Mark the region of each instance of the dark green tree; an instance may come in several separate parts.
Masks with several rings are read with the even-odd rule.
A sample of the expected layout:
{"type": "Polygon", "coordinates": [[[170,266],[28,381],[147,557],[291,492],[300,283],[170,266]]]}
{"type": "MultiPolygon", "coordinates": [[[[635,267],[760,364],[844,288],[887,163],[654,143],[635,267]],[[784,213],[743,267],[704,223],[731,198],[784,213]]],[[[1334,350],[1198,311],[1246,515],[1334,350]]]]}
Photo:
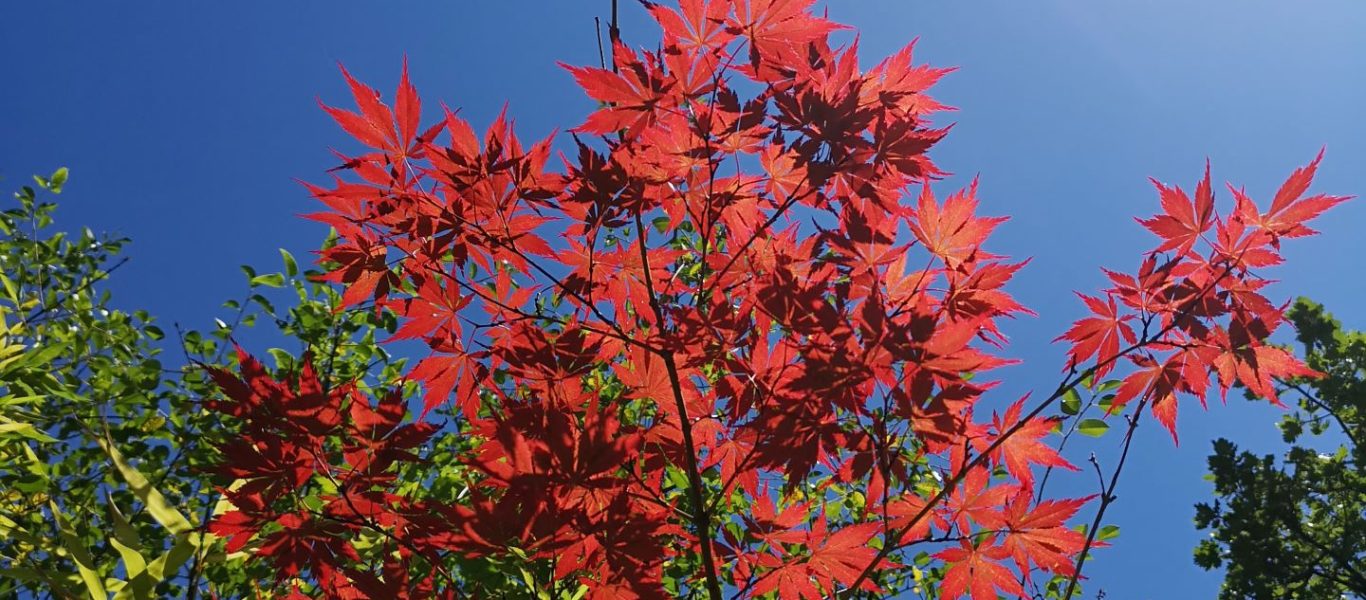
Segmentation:
{"type": "Polygon", "coordinates": [[[1221,599],[1250,598],[1366,598],[1366,460],[1361,442],[1366,434],[1366,333],[1347,330],[1318,304],[1301,297],[1287,315],[1297,330],[1307,365],[1325,375],[1320,378],[1300,378],[1279,382],[1287,397],[1297,397],[1297,407],[1284,416],[1279,425],[1288,448],[1282,456],[1256,456],[1226,439],[1216,439],[1209,465],[1217,499],[1196,505],[1196,525],[1211,532],[1195,551],[1195,563],[1206,569],[1227,568],[1221,599]]]}

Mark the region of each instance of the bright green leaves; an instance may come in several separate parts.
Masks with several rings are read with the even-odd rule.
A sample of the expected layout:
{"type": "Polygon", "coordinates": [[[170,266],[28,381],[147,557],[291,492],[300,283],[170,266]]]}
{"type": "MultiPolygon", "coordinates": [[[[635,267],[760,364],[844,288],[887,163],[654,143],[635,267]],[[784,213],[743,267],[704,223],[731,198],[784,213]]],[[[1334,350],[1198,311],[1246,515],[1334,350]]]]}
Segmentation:
{"type": "Polygon", "coordinates": [[[144,475],[126,462],[107,435],[100,444],[125,481],[142,503],[143,509],[172,536],[171,548],[149,563],[143,556],[137,533],[110,496],[108,506],[112,517],[113,533],[110,543],[120,554],[127,579],[126,587],[116,587],[116,598],[131,597],[140,599],[152,597],[152,591],[156,585],[177,572],[191,556],[192,549],[201,547],[211,539],[196,532],[196,527],[184,516],[168,503],[164,495],[154,488],[144,475]]]}
{"type": "MultiPolygon", "coordinates": [[[[207,501],[210,488],[197,480],[190,467],[203,462],[197,458],[204,418],[196,403],[207,393],[204,380],[168,378],[155,343],[166,335],[145,311],[126,312],[113,308],[101,285],[119,265],[115,260],[126,240],[97,235],[85,228],[77,234],[49,231],[57,207],[39,194],[61,192],[69,176],[64,168],[15,194],[18,206],[0,211],[0,255],[6,259],[0,292],[0,462],[9,468],[0,469],[0,574],[0,596],[53,593],[61,597],[161,597],[180,594],[170,581],[183,567],[193,526],[175,507],[196,514],[207,501]],[[121,573],[136,585],[127,588],[114,574],[121,573]],[[107,422],[107,432],[97,434],[92,427],[107,422]],[[150,469],[146,476],[130,466],[134,463],[150,469]]],[[[190,356],[200,360],[212,358],[191,348],[190,356]]],[[[204,339],[198,332],[188,331],[185,338],[204,339]]]]}
{"type": "Polygon", "coordinates": [[[0,439],[11,437],[20,437],[46,443],[56,442],[56,440],[36,428],[33,424],[29,423],[17,422],[0,414],[0,439]]]}
{"type": "Polygon", "coordinates": [[[1056,423],[1055,430],[1068,436],[1075,432],[1090,437],[1101,437],[1111,428],[1107,420],[1112,414],[1114,395],[1113,391],[1122,383],[1116,379],[1097,382],[1091,377],[1082,378],[1079,385],[1066,389],[1060,399],[1060,410],[1064,418],[1056,423]],[[1083,391],[1087,397],[1083,401],[1083,391]]]}
{"type": "Polygon", "coordinates": [[[47,177],[36,175],[33,177],[36,183],[42,188],[55,194],[60,194],[69,176],[69,171],[67,167],[60,167],[51,175],[47,177]]]}
{"type": "MultiPolygon", "coordinates": [[[[99,286],[118,265],[109,263],[126,242],[82,230],[78,235],[48,231],[56,206],[43,200],[32,187],[15,194],[19,206],[0,211],[0,253],[6,259],[0,299],[0,464],[14,466],[0,472],[0,569],[12,574],[32,573],[40,576],[0,577],[0,595],[49,589],[61,596],[82,595],[104,599],[118,588],[111,577],[120,561],[128,573],[147,569],[147,562],[123,553],[135,550],[139,539],[152,539],[151,526],[115,508],[114,501],[130,507],[134,498],[113,482],[121,480],[113,464],[86,425],[113,416],[112,438],[128,453],[153,465],[168,463],[166,420],[158,407],[178,408],[188,404],[189,395],[174,396],[162,384],[162,365],[150,343],[165,336],[145,312],[126,313],[112,308],[99,286]]],[[[61,168],[48,177],[34,177],[40,190],[58,194],[67,182],[68,171],[61,168]]],[[[187,503],[179,493],[174,500],[160,499],[160,508],[187,503]]],[[[149,582],[141,597],[152,597],[154,582],[149,582]]],[[[182,494],[187,482],[171,480],[182,494]]]]}
{"type": "Polygon", "coordinates": [[[1103,525],[1097,532],[1097,540],[1101,541],[1105,541],[1117,538],[1120,533],[1120,528],[1116,525],[1103,525]]]}
{"type": "Polygon", "coordinates": [[[129,580],[139,582],[131,588],[144,597],[152,591],[141,584],[143,580],[142,573],[146,572],[147,562],[142,555],[143,548],[137,531],[114,502],[112,497],[106,497],[114,533],[109,542],[119,554],[123,562],[126,574],[129,580]]]}

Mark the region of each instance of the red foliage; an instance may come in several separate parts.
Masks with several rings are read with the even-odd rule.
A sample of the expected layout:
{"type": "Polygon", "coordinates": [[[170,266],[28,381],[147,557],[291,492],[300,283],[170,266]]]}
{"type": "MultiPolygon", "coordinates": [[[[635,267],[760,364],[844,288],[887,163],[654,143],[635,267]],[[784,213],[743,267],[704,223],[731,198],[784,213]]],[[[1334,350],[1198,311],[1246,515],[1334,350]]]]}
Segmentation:
{"type": "Polygon", "coordinates": [[[1042,440],[1056,421],[1040,414],[1070,389],[1131,362],[1113,404],[1144,399],[1174,436],[1177,393],[1205,396],[1212,374],[1222,393],[1237,383],[1274,400],[1273,379],[1310,371],[1265,340],[1281,321],[1281,308],[1262,296],[1251,269],[1280,263],[1279,240],[1313,233],[1303,223],[1344,198],[1304,195],[1318,161],[1294,173],[1264,214],[1238,189],[1232,212],[1217,212],[1207,170],[1192,199],[1180,188],[1156,184],[1164,213],[1140,222],[1163,239],[1134,274],[1108,272],[1115,287],[1082,298],[1092,313],[1059,337],[1070,344],[1069,374],[1057,393],[1026,410],[1024,399],[982,422],[981,397],[996,384],[982,377],[1003,364],[997,320],[1028,311],[1001,289],[1021,267],[982,249],[1003,218],[977,216],[976,185],[939,200],[929,187],[940,172],[925,152],[947,133],[927,120],[942,107],[925,92],[946,70],[912,65],[910,46],[865,73],[858,68],[857,45],[833,47],[829,36],[841,27],[811,12],[811,0],[682,0],[680,9],[650,5],[665,34],[659,51],[638,52],[618,42],[610,68],[567,67],[588,96],[603,104],[572,132],[585,135],[561,172],[550,169],[551,138],[523,145],[503,115],[481,137],[452,111],[422,133],[419,98],[404,73],[393,108],[344,72],[360,112],[324,107],[368,151],[342,160],[351,179],[312,191],[330,210],[314,217],[338,229],[341,242],[322,256],[348,305],[372,302],[402,319],[394,339],[422,339],[432,351],[408,373],[425,391],[419,422],[402,424],[406,408],[397,392],[373,404],[349,385],[325,390],[309,366],[297,382],[279,382],[244,354],[240,377],[214,372],[225,396],[210,406],[241,420],[242,436],[225,449],[220,475],[240,483],[226,493],[234,506],[209,528],[275,565],[283,579],[306,573],[328,597],[454,595],[467,581],[450,560],[513,556],[554,562],[554,577],[587,585],[595,597],[662,596],[666,565],[693,565],[687,588],[795,598],[827,597],[850,588],[880,590],[876,571],[904,566],[908,546],[935,541],[956,543],[934,555],[945,565],[943,596],[1019,594],[1033,571],[1069,574],[1084,538],[1064,524],[1087,499],[1034,500],[1034,466],[1074,468],[1042,440]],[[438,430],[426,413],[453,400],[456,427],[473,448],[444,467],[470,469],[480,486],[462,499],[436,500],[397,484],[399,467],[419,464],[420,447],[438,430]],[[329,490],[314,507],[293,501],[301,487],[318,484],[329,490]],[[383,551],[360,557],[354,541],[374,535],[383,551]],[[857,490],[860,499],[832,513],[826,507],[857,490]],[[907,256],[922,247],[924,267],[908,271],[907,256]]]}

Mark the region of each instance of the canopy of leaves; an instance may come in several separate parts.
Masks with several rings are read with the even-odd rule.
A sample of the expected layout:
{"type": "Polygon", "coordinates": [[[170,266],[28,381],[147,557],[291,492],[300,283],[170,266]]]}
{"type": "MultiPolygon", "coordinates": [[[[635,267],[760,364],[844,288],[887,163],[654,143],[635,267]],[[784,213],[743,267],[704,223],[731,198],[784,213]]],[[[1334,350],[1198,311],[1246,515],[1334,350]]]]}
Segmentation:
{"type": "Polygon", "coordinates": [[[238,368],[212,370],[222,393],[207,405],[241,431],[214,465],[232,504],[209,528],[277,573],[271,592],[326,597],[536,596],[541,598],[777,595],[781,598],[876,597],[911,589],[992,599],[999,592],[1057,597],[1104,534],[1067,526],[1086,499],[1044,498],[1036,470],[1076,468],[1048,442],[1059,419],[1044,412],[1059,403],[1085,436],[1104,432],[1104,421],[1081,418],[1078,389],[1114,391],[1099,401],[1135,424],[1145,407],[1175,436],[1178,399],[1242,385],[1271,396],[1271,379],[1310,373],[1297,359],[1265,341],[1284,319],[1256,271],[1280,262],[1280,241],[1312,233],[1303,223],[1345,198],[1306,194],[1319,159],[1294,173],[1263,212],[1241,189],[1231,189],[1232,207],[1218,208],[1207,167],[1193,198],[1176,186],[1157,185],[1163,213],[1141,222],[1161,239],[1132,272],[1107,271],[1113,287],[1081,298],[1093,314],[1061,334],[1071,356],[1057,389],[1040,399],[988,405],[995,369],[1010,363],[1000,321],[1029,312],[1004,289],[1022,266],[986,249],[1002,217],[979,215],[978,187],[940,193],[930,151],[947,133],[929,89],[949,70],[913,64],[911,45],[865,70],[856,41],[841,46],[811,0],[683,0],[675,6],[645,2],[663,37],[636,50],[611,30],[603,65],[565,67],[597,107],[562,140],[569,151],[555,160],[552,137],[524,141],[506,113],[480,131],[449,108],[430,119],[405,67],[389,99],[343,70],[355,108],[323,107],[354,140],[326,185],[308,186],[339,240],[321,254],[325,279],[343,288],[342,305],[399,317],[394,339],[421,343],[418,362],[386,387],[322,378],[328,361],[315,357],[296,372],[271,372],[243,349],[238,368]],[[454,430],[463,446],[431,452],[431,440],[454,430]],[[421,405],[408,412],[396,397],[420,386],[421,405]]]}
{"type": "MultiPolygon", "coordinates": [[[[314,271],[302,271],[287,252],[282,273],[244,268],[250,290],[209,333],[183,332],[180,369],[157,363],[159,330],[147,315],[116,312],[96,290],[118,241],[39,234],[51,212],[26,188],[3,233],[21,263],[5,281],[0,490],[1,591],[45,590],[55,595],[390,598],[877,597],[897,594],[1070,596],[1087,555],[1115,531],[1100,525],[1118,469],[1089,528],[1068,524],[1091,498],[1049,498],[1042,493],[1053,468],[1072,469],[1054,432],[1100,435],[1109,427],[1091,408],[1137,423],[1146,408],[1175,438],[1178,398],[1239,386],[1276,400],[1275,380],[1315,373],[1267,339],[1284,320],[1280,305],[1263,296],[1260,269],[1281,263],[1280,241],[1312,234],[1305,223],[1346,198],[1307,194],[1320,158],[1292,174],[1263,212],[1244,191],[1231,187],[1232,207],[1219,208],[1207,167],[1193,194],[1158,183],[1162,214],[1139,221],[1162,240],[1130,271],[1107,271],[1112,287],[1080,297],[1092,313],[1059,335],[1070,356],[1056,389],[1034,397],[991,399],[996,368],[1012,363],[1000,323],[1028,311],[1005,290],[1023,266],[987,249],[1004,217],[979,215],[978,186],[944,192],[929,152],[947,133],[929,89],[950,70],[914,64],[911,44],[869,69],[810,0],[681,0],[676,6],[645,2],[663,37],[637,51],[611,28],[603,65],[565,67],[598,107],[564,137],[568,155],[555,156],[552,137],[525,143],[505,113],[481,132],[444,105],[430,124],[406,67],[390,100],[343,70],[355,108],[322,107],[359,146],[342,157],[329,186],[308,186],[324,209],[310,217],[334,228],[314,271]],[[264,317],[299,346],[252,356],[232,333],[264,317]],[[412,351],[415,362],[391,358],[389,349],[412,351]]],[[[58,192],[67,175],[61,170],[38,185],[58,192]]]]}
{"type": "Polygon", "coordinates": [[[1277,389],[1297,398],[1297,409],[1284,416],[1280,426],[1287,448],[1282,455],[1254,455],[1226,439],[1215,440],[1209,467],[1217,499],[1196,505],[1196,525],[1211,532],[1195,551],[1195,563],[1207,569],[1223,568],[1227,571],[1220,598],[1366,598],[1366,449],[1360,442],[1366,438],[1366,333],[1346,330],[1321,306],[1301,297],[1288,313],[1309,367],[1324,374],[1321,378],[1296,377],[1277,380],[1277,389]]]}

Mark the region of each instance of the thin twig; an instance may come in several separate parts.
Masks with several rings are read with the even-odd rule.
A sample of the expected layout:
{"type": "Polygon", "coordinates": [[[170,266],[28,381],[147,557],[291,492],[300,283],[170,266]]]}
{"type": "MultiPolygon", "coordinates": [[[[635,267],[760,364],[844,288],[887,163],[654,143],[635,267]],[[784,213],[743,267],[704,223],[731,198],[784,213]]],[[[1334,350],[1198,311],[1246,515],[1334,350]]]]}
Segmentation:
{"type": "MultiPolygon", "coordinates": [[[[1074,592],[1085,561],[1094,542],[1106,510],[1117,498],[1114,492],[1129,453],[1134,434],[1138,425],[1144,408],[1150,399],[1145,397],[1139,403],[1133,414],[1127,417],[1129,425],[1124,438],[1122,452],[1108,484],[1101,480],[1100,504],[1088,532],[1085,543],[1077,558],[1073,571],[1069,577],[1068,585],[1061,599],[1070,600],[1074,592]]],[[[1093,454],[1090,460],[1100,478],[1100,467],[1093,454]]]]}

